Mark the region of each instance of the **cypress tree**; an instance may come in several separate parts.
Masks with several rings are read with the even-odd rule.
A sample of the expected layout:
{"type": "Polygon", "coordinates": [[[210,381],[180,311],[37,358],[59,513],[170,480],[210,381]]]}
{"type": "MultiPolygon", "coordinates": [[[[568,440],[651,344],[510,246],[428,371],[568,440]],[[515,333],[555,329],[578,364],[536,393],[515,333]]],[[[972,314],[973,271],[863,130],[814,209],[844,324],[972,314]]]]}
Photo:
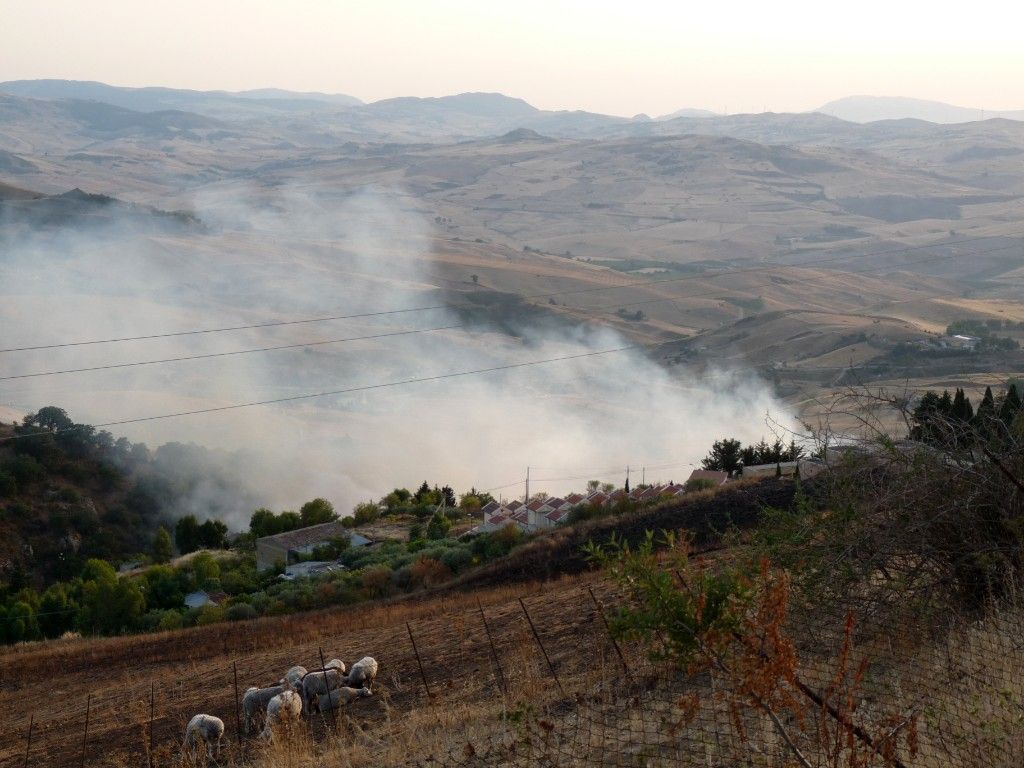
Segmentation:
{"type": "Polygon", "coordinates": [[[961,423],[970,423],[974,416],[973,408],[963,389],[958,387],[952,403],[952,418],[961,423]]]}
{"type": "Polygon", "coordinates": [[[991,436],[992,424],[996,414],[995,402],[991,387],[987,387],[983,399],[980,404],[974,418],[974,424],[977,431],[981,436],[986,437],[991,436]]]}
{"type": "Polygon", "coordinates": [[[1009,428],[1020,411],[1022,406],[1021,399],[1017,390],[1016,384],[1011,384],[1009,389],[1002,402],[999,413],[999,419],[1009,428]]]}

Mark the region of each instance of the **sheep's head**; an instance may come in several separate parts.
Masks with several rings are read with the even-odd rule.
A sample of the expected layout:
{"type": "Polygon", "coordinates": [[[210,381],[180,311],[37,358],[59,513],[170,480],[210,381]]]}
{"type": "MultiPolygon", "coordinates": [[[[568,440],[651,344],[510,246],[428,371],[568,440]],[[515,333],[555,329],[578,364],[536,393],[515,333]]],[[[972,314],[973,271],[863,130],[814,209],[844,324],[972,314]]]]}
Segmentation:
{"type": "Polygon", "coordinates": [[[359,697],[367,697],[372,696],[372,692],[369,688],[365,687],[360,688],[358,693],[359,697]]]}

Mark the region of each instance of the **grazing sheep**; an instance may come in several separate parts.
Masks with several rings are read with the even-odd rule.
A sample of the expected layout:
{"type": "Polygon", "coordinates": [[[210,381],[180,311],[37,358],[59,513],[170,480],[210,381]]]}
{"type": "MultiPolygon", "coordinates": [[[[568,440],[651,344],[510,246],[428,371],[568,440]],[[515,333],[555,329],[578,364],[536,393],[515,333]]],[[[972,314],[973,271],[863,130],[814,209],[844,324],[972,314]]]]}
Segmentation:
{"type": "Polygon", "coordinates": [[[297,692],[291,689],[287,689],[270,699],[267,706],[267,714],[264,729],[261,735],[269,740],[273,739],[274,728],[283,725],[287,727],[300,720],[303,708],[302,700],[297,692]]]}
{"type": "Polygon", "coordinates": [[[298,689],[302,679],[307,673],[307,669],[299,664],[288,669],[279,684],[283,686],[287,683],[293,687],[298,689]]]}
{"type": "Polygon", "coordinates": [[[345,674],[346,672],[346,665],[339,659],[332,659],[326,663],[325,668],[328,669],[337,669],[340,673],[345,674]]]}
{"type": "Polygon", "coordinates": [[[302,700],[307,712],[313,711],[313,707],[318,703],[318,696],[341,687],[345,681],[343,672],[337,668],[329,667],[324,671],[309,672],[302,680],[302,700]]]}
{"type": "Polygon", "coordinates": [[[243,729],[246,734],[251,732],[254,719],[264,714],[271,699],[291,687],[286,685],[278,685],[264,688],[251,687],[244,694],[242,700],[243,722],[243,729]]]}
{"type": "Polygon", "coordinates": [[[364,687],[372,689],[372,685],[378,671],[378,663],[373,657],[364,657],[353,665],[346,679],[346,685],[355,688],[364,687]]]}
{"type": "Polygon", "coordinates": [[[360,698],[372,696],[372,692],[366,687],[358,688],[342,687],[327,694],[323,694],[318,697],[319,708],[321,712],[348,705],[360,698]]]}
{"type": "Polygon", "coordinates": [[[183,746],[183,751],[195,751],[200,741],[205,744],[208,758],[214,759],[216,753],[219,753],[221,741],[225,728],[224,723],[220,718],[206,714],[197,714],[189,722],[185,731],[185,740],[183,746]]]}

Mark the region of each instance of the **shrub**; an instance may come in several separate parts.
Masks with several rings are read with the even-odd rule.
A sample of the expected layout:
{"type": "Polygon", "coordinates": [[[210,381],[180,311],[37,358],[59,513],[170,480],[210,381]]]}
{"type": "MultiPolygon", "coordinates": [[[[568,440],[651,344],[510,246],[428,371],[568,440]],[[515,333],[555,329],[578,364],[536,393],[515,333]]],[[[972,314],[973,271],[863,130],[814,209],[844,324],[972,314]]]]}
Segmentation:
{"type": "Polygon", "coordinates": [[[684,487],[686,492],[693,492],[713,489],[716,487],[716,483],[712,480],[707,478],[697,478],[693,479],[687,480],[684,487]]]}
{"type": "Polygon", "coordinates": [[[444,553],[440,559],[444,566],[454,573],[459,573],[473,563],[474,557],[472,551],[465,547],[459,547],[450,549],[444,553]]]}
{"type": "Polygon", "coordinates": [[[161,631],[168,631],[182,628],[183,624],[183,617],[180,612],[172,610],[163,611],[157,623],[157,629],[161,631]]]}
{"type": "Polygon", "coordinates": [[[372,502],[365,502],[357,505],[353,511],[355,525],[358,526],[374,522],[379,518],[380,511],[378,505],[372,502]]]}
{"type": "Polygon", "coordinates": [[[426,529],[427,538],[435,540],[445,538],[451,527],[451,523],[446,516],[437,511],[432,517],[426,529]]]}
{"type": "Polygon", "coordinates": [[[258,612],[253,606],[245,603],[238,603],[228,607],[225,613],[225,617],[230,621],[236,621],[252,619],[258,617],[258,612]]]}
{"type": "Polygon", "coordinates": [[[391,569],[386,566],[381,565],[377,565],[364,570],[361,577],[361,583],[364,589],[374,596],[382,596],[386,594],[391,580],[391,569]]]}

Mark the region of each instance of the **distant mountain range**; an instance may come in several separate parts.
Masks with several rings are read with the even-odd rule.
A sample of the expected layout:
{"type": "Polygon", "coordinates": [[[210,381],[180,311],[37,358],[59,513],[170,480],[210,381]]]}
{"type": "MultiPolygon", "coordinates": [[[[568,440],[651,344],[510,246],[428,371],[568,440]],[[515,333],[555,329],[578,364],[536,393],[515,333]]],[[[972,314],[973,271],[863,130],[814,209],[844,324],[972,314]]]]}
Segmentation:
{"type": "Polygon", "coordinates": [[[913,119],[942,124],[971,122],[996,118],[1024,120],[1024,110],[1008,111],[990,111],[956,106],[941,102],[901,97],[886,97],[858,95],[831,101],[816,111],[852,122],[864,123],[885,120],[913,119]]]}
{"type": "Polygon", "coordinates": [[[138,88],[114,86],[92,81],[56,80],[49,79],[0,82],[0,91],[19,96],[47,100],[67,99],[96,101],[140,112],[166,111],[170,110],[187,111],[214,117],[235,117],[241,112],[263,111],[269,113],[308,112],[363,104],[360,100],[348,95],[289,91],[277,89],[261,89],[237,92],[219,91],[201,91],[160,87],[144,87],[138,88]]]}

